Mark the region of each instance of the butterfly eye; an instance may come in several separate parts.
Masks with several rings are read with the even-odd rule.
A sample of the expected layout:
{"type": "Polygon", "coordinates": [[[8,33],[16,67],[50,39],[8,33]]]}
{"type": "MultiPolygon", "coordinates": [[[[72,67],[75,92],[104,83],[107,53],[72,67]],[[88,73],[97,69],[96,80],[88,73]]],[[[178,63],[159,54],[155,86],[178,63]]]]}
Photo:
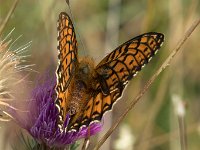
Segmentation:
{"type": "Polygon", "coordinates": [[[90,70],[88,65],[82,65],[81,67],[80,65],[80,70],[81,74],[89,74],[90,70]]]}
{"type": "Polygon", "coordinates": [[[88,66],[85,66],[82,70],[84,74],[88,74],[89,73],[89,69],[88,66]]]}

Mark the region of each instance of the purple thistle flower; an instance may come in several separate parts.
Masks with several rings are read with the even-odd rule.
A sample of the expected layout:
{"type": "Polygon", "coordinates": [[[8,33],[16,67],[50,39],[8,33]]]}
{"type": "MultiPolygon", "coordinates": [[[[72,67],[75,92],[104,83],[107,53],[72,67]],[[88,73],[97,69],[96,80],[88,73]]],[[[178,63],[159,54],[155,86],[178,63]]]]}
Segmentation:
{"type": "MultiPolygon", "coordinates": [[[[14,118],[21,127],[27,130],[38,143],[44,144],[44,143],[49,147],[64,147],[68,145],[73,143],[79,139],[88,137],[88,132],[89,132],[90,136],[94,135],[100,131],[102,126],[102,123],[95,123],[91,124],[88,131],[88,127],[84,127],[79,130],[80,131],[61,132],[57,124],[58,111],[54,103],[56,95],[55,88],[56,82],[56,78],[54,77],[50,78],[46,77],[47,79],[43,80],[45,81],[39,85],[33,90],[31,98],[27,105],[28,107],[28,112],[24,112],[27,114],[25,115],[21,115],[15,110],[10,110],[9,112],[14,118]]],[[[68,123],[70,118],[67,115],[67,119],[68,123]]]]}

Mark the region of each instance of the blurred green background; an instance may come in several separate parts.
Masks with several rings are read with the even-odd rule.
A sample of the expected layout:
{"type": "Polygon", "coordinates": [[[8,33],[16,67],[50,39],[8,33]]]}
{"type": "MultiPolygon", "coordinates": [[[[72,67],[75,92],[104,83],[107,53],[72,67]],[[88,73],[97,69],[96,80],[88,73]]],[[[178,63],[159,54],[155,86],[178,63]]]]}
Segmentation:
{"type": "MultiPolygon", "coordinates": [[[[155,31],[165,34],[165,41],[160,51],[153,59],[129,84],[124,92],[123,96],[114,107],[113,111],[105,115],[104,124],[105,131],[110,127],[143,87],[146,82],[164,61],[184,34],[186,30],[190,27],[193,21],[200,17],[200,0],[143,0],[139,1],[135,0],[71,0],[70,3],[79,46],[79,56],[89,55],[95,59],[96,64],[108,53],[127,40],[145,32],[155,31]]],[[[180,101],[185,107],[185,114],[183,118],[186,129],[187,147],[191,150],[200,150],[200,144],[200,68],[199,64],[200,58],[200,30],[199,26],[184,45],[181,52],[176,56],[169,68],[162,73],[156,81],[128,115],[120,126],[103,146],[102,149],[125,150],[177,150],[181,149],[179,130],[179,118],[176,111],[177,106],[174,102],[180,101]]],[[[18,40],[16,47],[31,41],[32,43],[27,54],[31,54],[30,63],[37,64],[32,68],[42,74],[49,66],[54,71],[57,64],[57,33],[56,28],[58,16],[61,11],[69,12],[69,8],[64,0],[19,0],[15,10],[3,31],[1,37],[5,37],[14,27],[15,29],[11,37],[15,39],[21,35],[24,35],[18,40]]],[[[15,0],[0,0],[0,26],[8,13],[15,0]]],[[[103,134],[102,133],[91,140],[91,149],[103,134]]],[[[33,82],[38,74],[33,72],[31,79],[33,82]]]]}

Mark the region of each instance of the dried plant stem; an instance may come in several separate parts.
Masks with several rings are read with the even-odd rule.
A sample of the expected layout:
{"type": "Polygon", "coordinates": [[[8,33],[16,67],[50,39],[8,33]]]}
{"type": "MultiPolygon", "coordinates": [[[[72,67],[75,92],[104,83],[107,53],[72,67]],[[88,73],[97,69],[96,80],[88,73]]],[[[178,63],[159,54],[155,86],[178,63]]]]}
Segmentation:
{"type": "Polygon", "coordinates": [[[66,0],[66,2],[69,6],[70,4],[69,0],[66,0]]]}
{"type": "Polygon", "coordinates": [[[0,36],[2,34],[3,30],[8,22],[16,7],[19,1],[20,0],[15,0],[15,1],[10,9],[10,10],[7,15],[2,24],[0,27],[0,36]]]}
{"type": "Polygon", "coordinates": [[[134,150],[143,150],[148,149],[151,144],[149,140],[149,143],[148,141],[144,143],[145,139],[146,139],[152,136],[152,132],[154,127],[156,118],[164,101],[165,98],[164,97],[166,93],[168,85],[167,83],[169,82],[169,74],[167,71],[162,77],[162,78],[159,85],[157,93],[155,97],[155,99],[153,103],[147,113],[148,113],[148,116],[145,127],[144,127],[143,131],[140,136],[139,140],[136,143],[138,148],[134,147],[134,150]]]}
{"type": "Polygon", "coordinates": [[[121,121],[122,123],[122,121],[128,113],[135,105],[149,88],[150,86],[160,74],[162,72],[168,67],[172,60],[183,45],[185,42],[193,32],[200,23],[200,19],[199,19],[194,22],[184,35],[182,39],[180,40],[175,48],[168,57],[165,61],[152,77],[150,79],[146,84],[142,90],[139,93],[133,100],[124,112],[118,119],[116,122],[108,131],[100,140],[95,147],[94,150],[98,150],[101,146],[118,126],[121,121]]]}
{"type": "Polygon", "coordinates": [[[184,116],[178,116],[179,129],[180,139],[181,146],[181,150],[187,150],[187,141],[186,130],[186,126],[184,116]]]}
{"type": "Polygon", "coordinates": [[[84,142],[82,146],[81,150],[87,150],[87,149],[89,145],[89,141],[90,143],[89,138],[85,138],[84,142]]]}

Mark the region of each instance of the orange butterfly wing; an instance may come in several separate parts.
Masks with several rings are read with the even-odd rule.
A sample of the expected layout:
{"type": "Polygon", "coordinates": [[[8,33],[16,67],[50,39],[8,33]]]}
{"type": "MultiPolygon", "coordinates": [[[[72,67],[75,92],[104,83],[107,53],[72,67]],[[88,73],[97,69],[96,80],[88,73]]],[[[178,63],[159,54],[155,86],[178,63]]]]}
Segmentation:
{"type": "Polygon", "coordinates": [[[59,111],[59,122],[58,124],[62,126],[65,120],[64,120],[66,116],[68,111],[67,108],[69,100],[68,101],[70,83],[74,76],[73,75],[75,71],[76,66],[78,62],[77,53],[77,43],[76,36],[74,30],[74,28],[72,22],[67,14],[63,12],[61,12],[59,16],[57,29],[58,31],[58,48],[57,48],[59,53],[58,58],[59,58],[58,67],[56,72],[57,80],[56,92],[57,94],[56,105],[59,111]]]}
{"type": "Polygon", "coordinates": [[[140,71],[143,66],[149,62],[152,57],[157,51],[161,46],[164,40],[164,35],[160,33],[150,32],[151,33],[146,33],[136,37],[126,42],[109,54],[100,62],[96,68],[96,71],[102,92],[105,94],[108,94],[117,89],[118,89],[122,92],[123,89],[130,79],[136,75],[138,71],[140,71]]]}
{"type": "Polygon", "coordinates": [[[92,123],[96,122],[100,122],[105,112],[111,110],[113,105],[116,100],[120,98],[122,93],[118,90],[115,91],[107,95],[105,95],[100,91],[93,93],[93,95],[89,100],[82,115],[83,116],[80,116],[79,120],[78,120],[69,127],[69,130],[78,130],[82,127],[88,126],[92,123]]]}
{"type": "Polygon", "coordinates": [[[126,42],[120,46],[104,58],[98,65],[95,70],[97,74],[96,80],[99,80],[96,90],[92,93],[90,98],[85,108],[84,112],[76,122],[69,127],[69,130],[77,130],[81,127],[85,126],[89,126],[93,122],[99,122],[102,118],[105,113],[106,112],[112,109],[113,104],[121,97],[123,90],[130,79],[135,76],[138,71],[140,71],[143,66],[149,62],[152,57],[157,51],[161,46],[164,40],[164,35],[160,33],[151,32],[139,36],[132,39],[126,42]]]}

